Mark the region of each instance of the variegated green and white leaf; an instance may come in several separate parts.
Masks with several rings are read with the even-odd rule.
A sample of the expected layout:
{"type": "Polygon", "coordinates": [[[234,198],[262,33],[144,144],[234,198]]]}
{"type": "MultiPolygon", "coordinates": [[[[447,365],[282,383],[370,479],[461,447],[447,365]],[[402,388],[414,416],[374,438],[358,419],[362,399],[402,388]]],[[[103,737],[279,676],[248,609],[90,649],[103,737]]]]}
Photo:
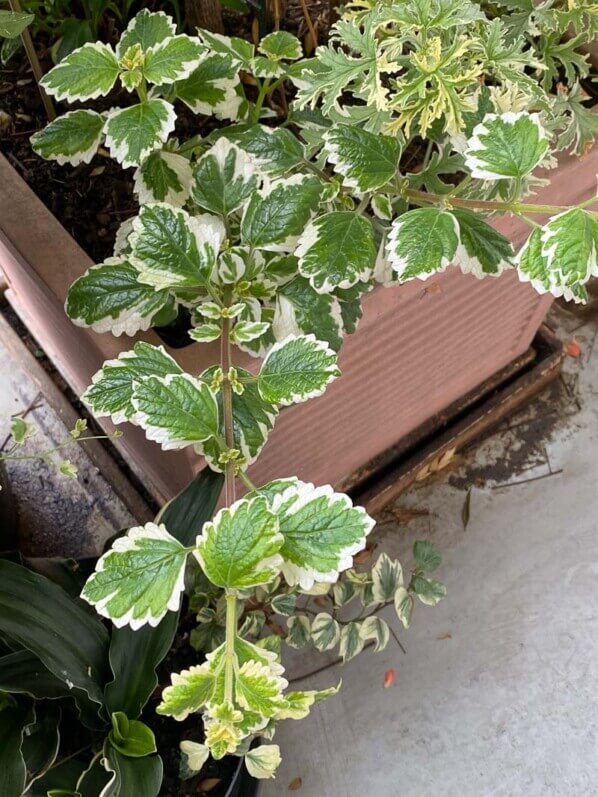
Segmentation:
{"type": "Polygon", "coordinates": [[[110,46],[101,42],[89,42],[70,53],[43,77],[40,84],[47,93],[55,97],[57,101],[65,100],[69,102],[90,100],[107,95],[114,86],[120,70],[119,64],[115,54],[110,46]]]}
{"type": "Polygon", "coordinates": [[[490,275],[497,276],[510,267],[514,254],[511,242],[488,224],[476,213],[465,209],[455,208],[451,213],[456,217],[459,227],[459,238],[460,242],[456,254],[456,261],[464,273],[470,273],[479,278],[490,275]]]}
{"type": "Polygon", "coordinates": [[[273,245],[284,246],[288,239],[298,235],[304,228],[311,215],[317,208],[322,190],[322,185],[317,177],[303,175],[294,176],[276,181],[254,193],[246,207],[241,224],[241,238],[243,243],[256,247],[269,248],[273,245]]]}
{"type": "Polygon", "coordinates": [[[421,208],[406,212],[393,222],[386,248],[389,262],[401,282],[416,278],[424,280],[433,274],[445,270],[455,257],[459,242],[459,227],[455,218],[451,213],[434,208],[421,208]]]}
{"type": "Polygon", "coordinates": [[[384,649],[387,645],[390,637],[390,633],[388,625],[385,620],[375,615],[372,615],[361,622],[359,630],[361,638],[366,642],[373,639],[375,643],[374,652],[378,652],[384,649]]]}
{"type": "Polygon", "coordinates": [[[340,644],[339,653],[345,663],[360,653],[363,649],[365,643],[360,632],[360,625],[355,622],[350,622],[342,627],[340,635],[340,644]]]}
{"type": "Polygon", "coordinates": [[[562,289],[554,285],[548,266],[547,258],[542,253],[542,228],[535,227],[525,243],[516,256],[516,261],[519,278],[524,282],[530,282],[536,291],[540,293],[553,292],[558,296],[562,295],[562,289]]]}
{"type": "Polygon", "coordinates": [[[340,627],[337,621],[329,614],[323,612],[316,615],[311,626],[311,638],[314,645],[319,651],[323,652],[332,649],[338,644],[340,637],[340,627]]]}
{"type": "Polygon", "coordinates": [[[199,39],[184,35],[177,35],[166,39],[152,46],[145,51],[145,58],[143,66],[143,75],[148,82],[160,85],[165,85],[187,78],[199,65],[205,50],[199,39]]]}
{"type": "Polygon", "coordinates": [[[350,581],[344,580],[336,583],[333,587],[333,592],[334,602],[336,606],[341,607],[347,604],[356,597],[358,591],[356,585],[350,581]]]}
{"type": "Polygon", "coordinates": [[[280,531],[284,538],[284,543],[280,551],[283,558],[282,572],[288,584],[292,586],[297,584],[304,590],[310,590],[316,582],[335,583],[339,573],[353,566],[353,554],[363,549],[367,537],[374,525],[374,521],[361,507],[354,507],[348,495],[334,492],[330,485],[317,487],[297,480],[293,484],[272,499],[272,509],[278,516],[280,531]]]}
{"type": "Polygon", "coordinates": [[[391,560],[387,553],[381,553],[371,572],[372,578],[372,597],[375,602],[382,603],[392,600],[398,587],[403,585],[403,574],[401,565],[398,560],[391,560]]]}
{"type": "Polygon", "coordinates": [[[272,610],[276,613],[283,616],[290,616],[295,612],[297,601],[297,595],[290,593],[283,593],[275,596],[271,601],[270,605],[272,610]]]}
{"type": "Polygon", "coordinates": [[[103,117],[94,111],[81,109],[69,112],[59,117],[31,137],[31,144],[34,151],[43,158],[49,160],[55,160],[61,165],[68,163],[73,166],[83,163],[89,163],[95,155],[102,139],[104,123],[103,117]]]}
{"type": "Polygon", "coordinates": [[[288,633],[285,639],[286,643],[291,647],[296,649],[300,649],[306,646],[310,640],[310,622],[307,616],[303,615],[295,615],[288,618],[287,623],[288,633]]]}
{"type": "Polygon", "coordinates": [[[270,59],[275,61],[282,60],[296,60],[302,57],[302,48],[300,40],[295,36],[287,31],[279,30],[268,34],[261,40],[258,46],[258,50],[270,59]]]}
{"type": "Polygon", "coordinates": [[[157,714],[170,716],[179,721],[184,720],[189,714],[197,712],[210,701],[216,688],[217,673],[224,657],[224,645],[206,655],[206,662],[191,667],[178,673],[173,673],[171,677],[171,684],[163,690],[161,702],[156,709],[157,714]]]}
{"type": "Polygon", "coordinates": [[[23,31],[34,21],[36,15],[20,11],[8,10],[0,10],[0,38],[11,40],[18,38],[23,31]]]}
{"type": "Polygon", "coordinates": [[[261,337],[272,326],[267,322],[239,321],[232,329],[230,337],[232,342],[237,343],[246,343],[261,337]]]}
{"type": "Polygon", "coordinates": [[[176,31],[176,26],[170,17],[163,12],[151,12],[147,9],[142,9],[129,23],[117,46],[117,55],[120,60],[129,48],[137,44],[141,47],[142,52],[145,52],[162,41],[175,35],[176,31]]]}
{"type": "Polygon", "coordinates": [[[166,287],[191,288],[205,286],[209,281],[225,232],[222,222],[216,217],[208,215],[190,216],[185,210],[174,208],[162,202],[144,206],[134,222],[134,231],[129,240],[132,247],[132,258],[140,273],[139,280],[158,289],[166,287]]]}
{"type": "Polygon", "coordinates": [[[222,331],[221,325],[217,323],[206,322],[199,324],[189,331],[189,335],[193,340],[204,343],[210,342],[220,338],[222,331]]]}
{"type": "Polygon", "coordinates": [[[108,258],[104,263],[91,268],[70,286],[66,303],[66,312],[75,324],[82,327],[90,327],[95,331],[101,333],[109,331],[116,336],[123,334],[132,335],[141,330],[150,329],[157,315],[167,308],[174,309],[174,300],[166,290],[159,291],[138,281],[139,271],[124,258],[108,258]]]}
{"type": "Polygon", "coordinates": [[[273,716],[277,709],[281,707],[283,699],[283,691],[289,683],[273,671],[269,666],[259,661],[246,661],[236,673],[235,684],[235,698],[241,708],[256,714],[262,718],[268,718],[273,716]]]}
{"type": "Polygon", "coordinates": [[[338,350],[342,343],[343,320],[340,303],[334,295],[316,293],[307,279],[299,276],[279,288],[276,298],[276,308],[273,323],[273,332],[276,340],[282,340],[291,335],[314,334],[318,340],[326,341],[334,350],[338,350]]]}
{"type": "Polygon", "coordinates": [[[261,125],[253,125],[252,127],[239,129],[233,128],[226,131],[226,136],[234,141],[245,151],[250,155],[254,163],[261,173],[274,177],[280,177],[285,176],[302,164],[305,157],[305,150],[303,145],[292,132],[284,128],[272,128],[261,125]]]}
{"type": "Polygon", "coordinates": [[[128,625],[135,630],[146,624],[156,627],[167,612],[178,610],[184,586],[184,571],[188,552],[180,542],[169,534],[164,526],[148,522],[145,526],[132,528],[126,535],[117,539],[110,550],[98,560],[95,571],[85,584],[81,596],[94,607],[98,613],[111,619],[118,628],[128,625]]]}
{"type": "Polygon", "coordinates": [[[247,154],[225,138],[220,138],[199,160],[195,170],[192,192],[194,201],[201,207],[209,211],[226,217],[233,211],[238,209],[257,189],[258,181],[254,173],[254,165],[247,154]]]}
{"type": "Polygon", "coordinates": [[[373,228],[369,220],[351,211],[332,211],[316,218],[308,225],[299,239],[295,254],[299,261],[299,270],[302,275],[310,280],[312,287],[319,293],[329,293],[336,288],[347,289],[359,282],[367,280],[371,275],[376,256],[373,228]]]}
{"type": "Polygon", "coordinates": [[[219,119],[235,120],[239,113],[243,102],[238,75],[238,70],[231,58],[217,54],[205,57],[189,77],[175,84],[176,96],[196,114],[214,115],[219,119]]]}
{"type": "Polygon", "coordinates": [[[371,203],[372,211],[377,218],[384,220],[391,220],[393,216],[393,212],[392,203],[390,197],[384,194],[377,194],[372,197],[371,203]]]}
{"type": "Polygon", "coordinates": [[[186,373],[162,376],[152,376],[134,384],[131,400],[135,413],[131,420],[144,429],[147,438],[161,444],[163,450],[179,449],[195,443],[200,443],[219,433],[219,415],[217,402],[209,386],[186,373]]]}
{"type": "Polygon", "coordinates": [[[153,98],[123,109],[112,110],[108,115],[105,126],[106,144],[114,158],[125,168],[131,166],[139,166],[150,153],[164,144],[175,127],[176,115],[172,106],[163,99],[153,98]]]}
{"type": "MultiPolygon", "coordinates": [[[[267,440],[278,414],[278,408],[261,397],[256,384],[251,374],[243,369],[237,368],[238,379],[247,380],[242,394],[234,396],[232,412],[233,416],[233,447],[241,452],[243,459],[242,468],[246,468],[256,460],[267,440]]],[[[214,438],[198,446],[198,452],[204,454],[213,470],[222,470],[223,466],[219,459],[221,452],[220,446],[214,438]]],[[[222,393],[219,391],[216,398],[219,408],[221,422],[220,437],[224,437],[222,402],[222,393]]],[[[209,381],[213,378],[215,367],[203,371],[202,378],[209,381]]]]}
{"type": "Polygon", "coordinates": [[[274,778],[282,759],[278,745],[266,745],[262,744],[246,753],[245,758],[245,764],[249,773],[253,778],[260,779],[265,779],[274,778]]]}
{"type": "Polygon", "coordinates": [[[540,123],[538,115],[521,112],[507,112],[500,115],[494,114],[487,114],[481,123],[475,127],[465,150],[465,163],[473,177],[486,180],[519,179],[531,173],[542,160],[548,149],[548,144],[546,132],[540,123]]]}
{"type": "Polygon", "coordinates": [[[216,33],[201,28],[197,31],[205,45],[209,47],[211,51],[218,54],[227,56],[233,60],[238,68],[240,66],[248,67],[250,62],[254,55],[255,49],[253,44],[245,39],[233,36],[231,37],[216,33]]]}
{"type": "Polygon", "coordinates": [[[138,196],[138,200],[140,205],[156,202],[164,202],[172,206],[180,207],[188,200],[191,191],[192,175],[192,169],[188,159],[175,153],[162,150],[156,150],[147,157],[136,170],[134,176],[134,189],[138,196]]]}
{"type": "Polygon", "coordinates": [[[340,375],[336,354],[323,341],[317,341],[313,335],[290,337],[275,344],[268,353],[263,363],[257,378],[258,389],[263,399],[271,403],[287,406],[293,403],[299,403],[322,394],[329,383],[340,375]]]}
{"type": "Polygon", "coordinates": [[[442,562],[442,556],[434,544],[428,541],[415,541],[413,549],[416,566],[423,571],[427,573],[432,572],[438,568],[442,562]]]}
{"type": "Polygon", "coordinates": [[[181,369],[174,359],[168,354],[162,346],[157,347],[144,342],[137,342],[133,350],[122,353],[118,358],[105,362],[103,367],[93,377],[92,384],[82,396],[82,400],[91,407],[96,418],[110,416],[114,423],[121,423],[131,418],[136,412],[131,402],[134,384],[149,376],[165,376],[169,374],[181,374],[181,369]]]}
{"type": "Polygon", "coordinates": [[[339,682],[338,686],[322,690],[295,691],[286,693],[283,707],[276,712],[275,719],[292,719],[297,720],[305,718],[309,713],[312,706],[338,693],[342,682],[339,682]]]}
{"type": "Polygon", "coordinates": [[[551,282],[555,287],[573,288],[577,285],[586,283],[590,276],[598,276],[598,219],[588,211],[578,208],[572,208],[551,218],[543,228],[541,236],[543,256],[546,260],[551,282]]]}
{"type": "Polygon", "coordinates": [[[371,191],[385,185],[396,175],[401,155],[401,146],[398,139],[369,132],[360,127],[345,125],[334,125],[324,133],[324,148],[328,161],[333,164],[336,172],[344,177],[344,184],[361,192],[371,191]]]}
{"type": "Polygon", "coordinates": [[[412,577],[411,588],[422,603],[433,606],[445,597],[447,593],[446,587],[441,583],[433,579],[429,579],[418,575],[412,577]]]}
{"type": "Polygon", "coordinates": [[[258,638],[265,624],[265,614],[260,610],[255,610],[247,613],[243,622],[238,631],[238,635],[244,638],[250,636],[258,638]]]}
{"type": "Polygon", "coordinates": [[[184,740],[180,742],[180,748],[185,766],[190,773],[194,774],[199,772],[208,759],[210,753],[207,745],[198,743],[190,740],[184,740]]]}
{"type": "Polygon", "coordinates": [[[406,629],[410,627],[414,604],[413,596],[409,593],[405,587],[401,586],[397,590],[395,594],[394,601],[395,608],[398,617],[406,629]]]}
{"type": "Polygon", "coordinates": [[[266,498],[259,496],[250,500],[242,499],[218,512],[213,521],[204,524],[201,535],[197,539],[195,555],[208,579],[217,586],[229,589],[241,589],[267,583],[275,578],[279,572],[282,560],[279,551],[284,540],[278,529],[277,517],[269,508],[266,498]]]}

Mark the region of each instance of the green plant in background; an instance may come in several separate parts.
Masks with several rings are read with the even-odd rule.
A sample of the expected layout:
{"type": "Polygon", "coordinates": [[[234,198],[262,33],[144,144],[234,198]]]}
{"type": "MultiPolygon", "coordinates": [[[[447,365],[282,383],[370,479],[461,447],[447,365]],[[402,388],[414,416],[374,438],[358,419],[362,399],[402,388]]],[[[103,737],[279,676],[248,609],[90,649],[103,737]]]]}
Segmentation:
{"type": "MultiPolygon", "coordinates": [[[[156,751],[154,733],[139,718],[157,685],[156,668],[172,646],[179,614],[170,614],[159,626],[134,633],[129,629],[107,629],[77,596],[91,563],[33,559],[19,562],[12,553],[0,560],[0,770],[0,793],[5,797],[77,797],[81,795],[109,797],[158,797],[162,780],[162,762],[156,751]]],[[[222,477],[207,470],[163,510],[163,518],[176,538],[185,544],[212,514],[222,485],[222,477]]]]}
{"type": "Polygon", "coordinates": [[[344,495],[290,477],[256,487],[246,472],[265,444],[281,408],[319,396],[339,374],[335,352],[361,318],[361,296],[377,283],[390,286],[443,271],[452,262],[481,279],[514,268],[538,289],[583,301],[586,281],[597,272],[598,223],[589,201],[571,209],[523,201],[538,183],[535,168],[552,165],[554,148],[577,141],[575,112],[531,73],[541,69],[527,42],[511,36],[513,14],[489,15],[477,3],[414,0],[351,11],[335,26],[329,46],[317,49],[315,59],[302,62],[300,42],[286,31],[269,34],[258,44],[199,31],[199,38],[176,36],[166,17],[143,12],[134,19],[115,52],[102,45],[86,45],[45,76],[44,86],[58,98],[83,99],[109,92],[118,78],[140,101],[104,116],[92,110],[71,111],[32,138],[41,156],[72,163],[89,160],[103,139],[123,166],[135,166],[135,188],[142,208],[118,233],[114,257],[84,273],[72,286],[65,307],[76,324],[121,335],[163,324],[183,307],[191,316],[190,341],[220,343],[220,360],[200,373],[187,374],[163,348],[142,341],[102,367],[83,397],[96,415],[137,424],[165,450],[192,447],[215,471],[226,473],[226,505],[195,539],[177,541],[164,518],[130,531],[102,557],[82,596],[118,626],[155,626],[180,606],[188,560],[198,561],[202,572],[192,587],[192,607],[211,632],[197,628],[193,640],[211,651],[205,661],[173,677],[158,711],[178,718],[203,711],[206,745],[183,748],[191,771],[208,756],[245,755],[250,772],[272,777],[280,756],[275,744],[249,749],[255,735],[271,738],[278,719],[305,717],[314,702],[335,692],[288,692],[279,658],[279,639],[266,632],[273,615],[287,616],[287,641],[295,647],[310,640],[322,651],[338,646],[346,660],[371,640],[382,648],[390,631],[375,611],[392,601],[402,622],[408,626],[415,598],[432,605],[444,596],[444,587],[428,575],[438,566],[438,552],[426,543],[416,545],[412,575],[405,580],[400,564],[382,555],[368,573],[352,568],[353,556],[362,549],[374,522],[344,495]],[[237,122],[186,142],[171,138],[178,101],[197,113],[237,122]],[[517,215],[533,229],[520,253],[487,222],[496,213],[517,215]],[[291,79],[299,89],[287,119],[269,127],[276,99],[291,79]],[[232,344],[264,361],[252,372],[233,365],[232,344]],[[337,611],[354,596],[364,610],[349,618],[337,611]],[[254,97],[246,96],[238,73],[254,75],[254,97]],[[312,618],[314,592],[328,607],[312,618]],[[237,500],[237,479],[249,492],[237,500]],[[551,216],[542,228],[534,215],[551,216]],[[417,173],[408,165],[421,154],[417,173]],[[98,71],[92,86],[89,65],[98,71]]]}

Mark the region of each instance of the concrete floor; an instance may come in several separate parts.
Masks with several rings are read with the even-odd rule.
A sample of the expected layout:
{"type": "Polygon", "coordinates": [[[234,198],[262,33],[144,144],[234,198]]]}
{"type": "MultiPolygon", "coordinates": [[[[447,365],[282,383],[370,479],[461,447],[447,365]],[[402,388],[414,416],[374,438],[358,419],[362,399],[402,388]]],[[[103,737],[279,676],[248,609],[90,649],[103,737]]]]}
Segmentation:
{"type": "MultiPolygon", "coordinates": [[[[307,720],[283,723],[276,738],[283,750],[283,763],[276,780],[264,785],[263,797],[288,794],[290,786],[304,797],[424,797],[441,794],[450,797],[545,797],[587,797],[598,794],[598,454],[598,368],[598,318],[585,322],[560,312],[552,316],[564,340],[575,337],[581,345],[582,357],[566,359],[564,378],[468,456],[399,499],[380,520],[377,543],[409,565],[413,540],[432,539],[445,556],[437,576],[447,584],[448,597],[435,609],[418,604],[410,631],[399,632],[406,654],[392,641],[383,653],[366,652],[343,667],[337,666],[297,684],[299,688],[323,688],[344,679],[340,694],[316,708],[307,720]],[[383,687],[385,671],[396,669],[395,683],[389,690],[383,687]],[[470,486],[469,519],[463,509],[470,486]],[[424,512],[406,523],[415,508],[424,512]]],[[[317,654],[305,654],[290,661],[291,674],[307,673],[322,663],[317,654]]],[[[385,617],[400,630],[392,610],[385,617]]]]}

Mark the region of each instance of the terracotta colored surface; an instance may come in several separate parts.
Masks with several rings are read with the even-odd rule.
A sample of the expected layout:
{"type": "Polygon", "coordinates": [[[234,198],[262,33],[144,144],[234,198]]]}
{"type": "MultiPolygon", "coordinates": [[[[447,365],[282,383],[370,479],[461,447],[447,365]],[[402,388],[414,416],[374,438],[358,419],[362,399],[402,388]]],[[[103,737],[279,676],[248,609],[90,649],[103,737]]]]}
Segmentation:
{"type": "MultiPolygon", "coordinates": [[[[355,469],[394,443],[426,419],[487,378],[527,349],[550,304],[550,297],[539,297],[528,285],[520,284],[515,273],[481,281],[452,269],[423,283],[417,280],[400,287],[376,290],[364,298],[364,317],[356,335],[347,338],[339,360],[344,375],[323,397],[283,411],[264,451],[250,473],[257,482],[294,473],[306,479],[340,485],[355,469]]],[[[65,315],[62,305],[70,283],[92,263],[6,161],[0,157],[0,268],[5,272],[27,325],[75,391],[80,394],[103,361],[132,346],[131,338],[101,335],[74,327],[65,315]]],[[[138,429],[128,427],[118,446],[156,496],[167,497],[184,485],[198,463],[191,453],[162,452],[153,443],[148,443],[138,429]]],[[[576,202],[593,192],[598,152],[582,162],[565,158],[549,189],[538,192],[538,201],[562,204],[576,202]]],[[[194,346],[171,352],[188,370],[198,371],[217,360],[218,345],[194,346]]],[[[501,220],[497,226],[519,244],[529,229],[516,219],[501,220]]],[[[256,361],[241,355],[237,364],[256,369],[256,361]]],[[[156,336],[150,333],[139,337],[158,343],[156,336]]]]}

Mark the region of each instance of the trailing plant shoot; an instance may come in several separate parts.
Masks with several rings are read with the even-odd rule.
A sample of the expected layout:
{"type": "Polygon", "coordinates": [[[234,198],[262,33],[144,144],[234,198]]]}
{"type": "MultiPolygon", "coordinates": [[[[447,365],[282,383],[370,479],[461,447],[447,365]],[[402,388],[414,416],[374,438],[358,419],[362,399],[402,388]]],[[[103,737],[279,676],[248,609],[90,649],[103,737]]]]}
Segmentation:
{"type": "Polygon", "coordinates": [[[555,50],[554,37],[570,25],[580,31],[596,22],[584,4],[570,12],[533,9],[536,27],[525,26],[507,2],[491,8],[470,1],[419,0],[377,3],[350,3],[326,46],[318,46],[313,59],[301,60],[301,43],[285,30],[268,34],[258,45],[201,30],[196,37],[177,34],[174,23],[163,13],[139,12],[114,49],[102,43],[87,44],[70,54],[44,77],[43,87],[58,100],[81,102],[108,95],[118,81],[131,95],[133,104],[104,113],[77,107],[34,135],[33,146],[42,157],[75,164],[89,161],[103,144],[124,168],[133,167],[139,213],[120,227],[113,257],[87,271],[71,287],[65,309],[76,325],[130,335],[169,323],[183,307],[191,316],[190,340],[221,345],[219,359],[200,373],[185,373],[163,347],[143,342],[103,365],[83,397],[96,416],[134,423],[165,450],[190,447],[225,478],[225,505],[192,542],[184,544],[160,521],[131,529],[100,559],[81,596],[118,627],[156,626],[181,605],[187,562],[193,556],[202,569],[189,594],[199,622],[191,641],[207,653],[206,660],[173,676],[157,711],[179,719],[203,711],[206,744],[182,744],[188,772],[198,772],[208,756],[242,755],[255,777],[272,777],[281,758],[276,744],[250,748],[256,735],[271,740],[278,720],[304,718],[313,705],[337,691],[288,691],[273,617],[287,617],[286,643],[298,648],[310,641],[322,652],[336,647],[346,661],[372,642],[381,650],[391,632],[376,610],[391,602],[407,628],[416,599],[433,606],[446,595],[442,584],[430,577],[441,559],[430,543],[416,543],[412,573],[405,579],[400,563],[382,554],[368,572],[353,568],[353,557],[363,549],[375,522],[345,495],[290,477],[255,486],[246,472],[267,442],[281,408],[320,396],[340,374],[336,351],[360,320],[362,295],[379,283],[386,285],[427,278],[453,264],[481,279],[514,268],[539,291],[584,301],[588,278],[597,274],[598,222],[592,198],[577,207],[544,206],[525,199],[541,183],[534,170],[553,166],[555,149],[586,149],[597,127],[578,100],[588,65],[573,49],[555,50]],[[196,114],[212,114],[225,125],[184,142],[172,136],[180,102],[196,114]],[[514,214],[529,223],[531,235],[519,253],[488,223],[493,214],[514,214]],[[273,99],[284,83],[298,90],[286,119],[273,99]],[[235,366],[234,346],[263,361],[250,372],[235,366]],[[559,56],[570,85],[556,89],[559,56]],[[361,610],[350,619],[341,608],[358,598],[361,610]],[[240,74],[251,75],[256,88],[246,93],[240,74]],[[413,156],[420,151],[421,169],[410,171],[413,156]],[[552,52],[550,65],[542,62],[541,52],[552,52]],[[247,493],[238,498],[237,481],[247,493]]]}

